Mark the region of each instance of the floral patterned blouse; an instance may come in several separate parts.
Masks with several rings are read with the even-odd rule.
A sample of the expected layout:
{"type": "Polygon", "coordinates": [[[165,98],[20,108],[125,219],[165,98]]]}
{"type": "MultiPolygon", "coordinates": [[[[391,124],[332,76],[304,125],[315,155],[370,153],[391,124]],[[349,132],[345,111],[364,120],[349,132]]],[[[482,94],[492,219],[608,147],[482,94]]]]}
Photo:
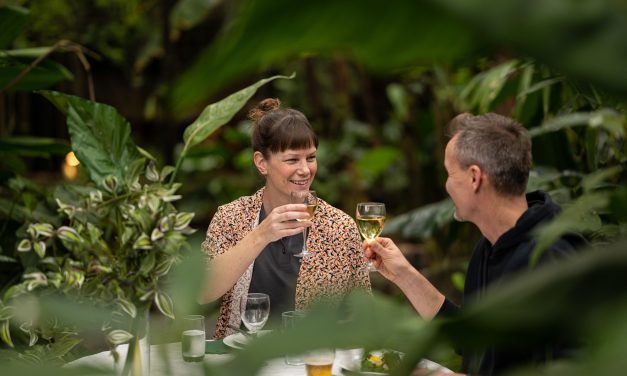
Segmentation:
{"type": "MultiPolygon", "coordinates": [[[[296,284],[295,309],[299,310],[304,309],[319,298],[328,298],[339,297],[346,294],[355,288],[362,288],[370,292],[370,281],[368,271],[360,268],[363,264],[362,242],[355,223],[349,215],[319,199],[319,204],[312,219],[313,225],[308,232],[307,245],[310,251],[315,252],[312,256],[303,259],[296,284]]],[[[210,259],[231,249],[255,227],[261,207],[264,187],[251,196],[244,196],[230,203],[219,207],[208,228],[206,240],[202,244],[203,249],[210,259]]],[[[248,292],[254,264],[251,264],[230,290],[223,296],[213,338],[221,338],[236,332],[228,326],[240,327],[241,321],[239,307],[240,297],[248,292]]]]}

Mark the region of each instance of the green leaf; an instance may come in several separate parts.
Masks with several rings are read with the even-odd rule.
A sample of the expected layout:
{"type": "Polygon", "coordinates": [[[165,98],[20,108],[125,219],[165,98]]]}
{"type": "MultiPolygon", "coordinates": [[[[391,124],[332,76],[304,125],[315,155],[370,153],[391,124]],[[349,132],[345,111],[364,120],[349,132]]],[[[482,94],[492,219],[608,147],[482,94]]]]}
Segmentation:
{"type": "Polygon", "coordinates": [[[133,249],[136,249],[149,250],[153,247],[149,237],[144,233],[142,233],[136,240],[133,245],[133,249]]]}
{"type": "Polygon", "coordinates": [[[20,34],[29,16],[29,11],[25,8],[14,6],[0,6],[0,25],[3,25],[0,29],[0,50],[4,50],[11,46],[16,37],[20,34]]]}
{"type": "Polygon", "coordinates": [[[584,176],[581,182],[581,185],[585,193],[590,192],[598,188],[604,184],[608,179],[620,174],[623,170],[622,166],[615,166],[608,168],[604,169],[593,172],[584,176]]]}
{"type": "Polygon", "coordinates": [[[147,166],[145,171],[145,175],[148,180],[152,182],[156,182],[159,181],[159,174],[156,168],[154,161],[150,161],[147,166]]]}
{"type": "Polygon", "coordinates": [[[0,321],[10,320],[14,315],[14,308],[11,306],[6,306],[1,308],[0,309],[0,321]]]}
{"type": "Polygon", "coordinates": [[[58,339],[55,339],[54,343],[51,344],[49,349],[48,356],[50,358],[60,358],[64,356],[70,352],[77,345],[82,342],[82,339],[69,336],[64,336],[58,339]]]}
{"type": "Polygon", "coordinates": [[[404,214],[395,217],[386,222],[383,232],[386,235],[397,234],[407,238],[417,238],[426,239],[432,236],[436,230],[449,223],[453,220],[454,205],[451,199],[448,198],[441,201],[423,206],[404,214]]]}
{"type": "Polygon", "coordinates": [[[157,291],[155,295],[154,300],[159,310],[166,316],[172,319],[176,319],[173,312],[173,304],[171,298],[165,293],[161,291],[157,291]]]}
{"type": "MultiPolygon", "coordinates": [[[[17,260],[13,258],[4,255],[0,255],[0,262],[15,263],[17,263],[17,260]]],[[[19,252],[19,247],[18,250],[19,252]]]]}
{"type": "Polygon", "coordinates": [[[394,163],[401,156],[399,148],[388,146],[380,146],[368,149],[361,157],[356,164],[357,170],[361,178],[371,182],[378,177],[394,163]]]}
{"type": "Polygon", "coordinates": [[[74,228],[67,226],[61,226],[57,231],[57,237],[65,243],[63,244],[79,244],[83,242],[83,238],[80,235],[74,228]]]}
{"type": "Polygon", "coordinates": [[[177,231],[180,231],[187,227],[191,222],[195,214],[190,212],[180,212],[176,214],[174,221],[174,225],[173,229],[177,231]]]}
{"type": "Polygon", "coordinates": [[[68,129],[72,143],[72,148],[80,162],[88,170],[91,180],[98,184],[102,184],[105,178],[110,175],[115,177],[120,186],[124,184],[124,172],[125,166],[129,166],[141,156],[131,138],[131,127],[127,120],[120,115],[115,108],[107,105],[93,102],[77,97],[51,91],[42,91],[40,93],[67,114],[68,129]]]}
{"type": "Polygon", "coordinates": [[[118,329],[110,331],[111,332],[107,333],[106,338],[109,343],[113,345],[118,345],[129,342],[133,337],[132,334],[124,330],[118,329]]]}
{"type": "Polygon", "coordinates": [[[67,141],[52,138],[20,136],[21,137],[4,137],[0,139],[0,150],[13,153],[22,156],[40,156],[45,157],[51,155],[63,155],[69,152],[71,149],[67,141]]]}
{"type": "Polygon", "coordinates": [[[142,259],[139,271],[139,274],[145,276],[150,274],[153,270],[155,266],[155,254],[153,253],[149,253],[142,259]]]}
{"type": "Polygon", "coordinates": [[[606,207],[610,199],[608,193],[600,192],[602,193],[591,193],[585,194],[573,201],[563,208],[562,212],[548,223],[541,226],[534,230],[537,241],[536,245],[532,253],[531,263],[534,264],[538,261],[543,251],[564,234],[570,232],[577,232],[581,233],[585,232],[598,230],[601,226],[601,220],[597,212],[606,207]]]}
{"type": "Polygon", "coordinates": [[[260,80],[254,84],[234,93],[223,99],[206,107],[195,121],[185,129],[183,138],[185,143],[184,150],[185,151],[203,141],[212,133],[221,126],[229,121],[247,102],[256,92],[258,88],[273,80],[281,78],[286,79],[291,79],[295,77],[295,73],[290,76],[283,76],[279,75],[260,80]]]}
{"type": "Polygon", "coordinates": [[[465,86],[460,95],[465,101],[469,109],[477,108],[480,113],[487,112],[507,81],[507,78],[517,70],[518,60],[511,60],[506,62],[477,75],[465,86]]]}
{"type": "Polygon", "coordinates": [[[49,60],[44,60],[34,67],[17,82],[12,82],[16,77],[29,67],[29,64],[19,62],[13,59],[4,58],[0,56],[0,88],[4,88],[8,84],[12,83],[8,90],[9,92],[18,91],[30,91],[47,88],[54,84],[64,80],[72,80],[73,76],[63,65],[49,60]]]}
{"type": "Polygon", "coordinates": [[[8,345],[13,348],[15,346],[14,345],[11,338],[10,332],[9,321],[3,321],[0,325],[0,337],[4,343],[8,345]]]}
{"type": "Polygon", "coordinates": [[[204,20],[210,13],[213,8],[221,2],[217,0],[179,0],[172,9],[169,19],[172,32],[177,34],[184,30],[192,28],[204,20]]]}
{"type": "Polygon", "coordinates": [[[533,137],[548,133],[555,132],[563,129],[581,126],[598,127],[602,128],[615,135],[620,136],[624,135],[625,131],[623,125],[625,120],[625,116],[612,109],[605,108],[592,112],[579,112],[571,113],[555,117],[546,121],[540,126],[530,129],[529,133],[533,137]]]}
{"type": "Polygon", "coordinates": [[[117,304],[121,307],[123,311],[127,313],[130,317],[135,318],[136,316],[137,311],[136,307],[133,303],[126,299],[119,297],[116,301],[117,304]]]}
{"type": "Polygon", "coordinates": [[[219,89],[257,71],[296,56],[319,54],[334,55],[343,53],[359,60],[367,69],[378,72],[386,70],[398,71],[419,64],[430,64],[437,61],[448,61],[460,57],[466,58],[478,39],[469,31],[465,25],[442,10],[439,2],[413,1],[403,1],[390,6],[383,6],[378,0],[361,0],[358,7],[353,0],[326,0],[311,2],[301,2],[297,8],[289,0],[265,2],[247,2],[233,9],[237,12],[232,18],[237,21],[228,25],[228,32],[200,53],[199,57],[177,83],[170,97],[174,113],[181,114],[193,108],[197,108],[219,89]],[[198,77],[211,77],[211,80],[199,80],[198,77]]]}
{"type": "Polygon", "coordinates": [[[22,239],[18,245],[17,250],[19,252],[28,252],[32,249],[32,245],[30,240],[28,239],[22,239]]]}
{"type": "Polygon", "coordinates": [[[36,241],[34,242],[33,243],[33,249],[37,255],[41,258],[45,257],[46,248],[46,244],[42,241],[36,241]]]}

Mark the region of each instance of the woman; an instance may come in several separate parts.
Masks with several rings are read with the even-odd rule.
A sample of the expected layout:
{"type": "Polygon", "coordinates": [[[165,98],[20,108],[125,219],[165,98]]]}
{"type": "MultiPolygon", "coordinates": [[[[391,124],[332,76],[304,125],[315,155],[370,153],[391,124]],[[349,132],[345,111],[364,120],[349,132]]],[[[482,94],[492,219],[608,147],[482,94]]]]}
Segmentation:
{"type": "Polygon", "coordinates": [[[317,299],[343,296],[354,288],[371,289],[367,271],[359,269],[363,262],[360,237],[356,225],[350,216],[320,199],[313,218],[307,221],[294,221],[309,218],[304,204],[290,204],[291,191],[309,190],[317,170],[316,154],[318,139],[305,116],[297,110],[280,108],[279,99],[265,99],[248,115],[254,123],[252,135],[253,161],[258,171],[265,180],[265,185],[252,196],[245,196],[219,207],[209,226],[203,248],[209,257],[209,279],[201,302],[206,303],[222,297],[219,317],[216,324],[215,338],[225,337],[241,325],[239,302],[247,292],[263,292],[270,295],[272,317],[279,317],[282,311],[305,308],[317,299]],[[307,247],[314,255],[302,258],[293,257],[302,250],[303,230],[308,226],[307,247]]]}

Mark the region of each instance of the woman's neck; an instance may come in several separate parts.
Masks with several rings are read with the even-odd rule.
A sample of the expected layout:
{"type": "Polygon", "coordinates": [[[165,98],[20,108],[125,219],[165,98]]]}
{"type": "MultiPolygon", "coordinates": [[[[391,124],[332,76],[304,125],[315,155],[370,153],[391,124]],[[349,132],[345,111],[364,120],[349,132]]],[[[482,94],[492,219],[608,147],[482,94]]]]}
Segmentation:
{"type": "Polygon", "coordinates": [[[289,203],[289,199],[287,199],[273,190],[266,187],[264,192],[262,201],[263,203],[264,209],[267,214],[269,213],[277,207],[284,205],[289,203]]]}

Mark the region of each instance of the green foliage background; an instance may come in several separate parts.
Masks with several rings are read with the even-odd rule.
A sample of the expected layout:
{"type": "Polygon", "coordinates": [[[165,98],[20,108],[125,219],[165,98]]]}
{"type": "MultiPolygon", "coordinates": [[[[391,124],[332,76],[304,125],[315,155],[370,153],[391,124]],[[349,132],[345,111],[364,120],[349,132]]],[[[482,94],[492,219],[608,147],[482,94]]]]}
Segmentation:
{"type": "MultiPolygon", "coordinates": [[[[197,237],[190,240],[196,248],[216,206],[253,191],[261,183],[250,166],[249,127],[244,111],[234,113],[207,139],[190,145],[182,135],[188,124],[203,117],[201,108],[266,76],[296,74],[296,79],[272,81],[249,101],[273,95],[308,115],[321,138],[316,188],[322,197],[351,214],[358,200],[385,201],[391,218],[385,231],[402,242],[410,260],[443,290],[458,298],[470,246],[477,235],[474,227],[451,222],[451,204],[443,189],[442,159],[447,121],[457,113],[495,111],[516,117],[533,135],[534,168],[528,189],[546,189],[564,208],[564,214],[538,232],[538,251],[563,231],[583,231],[595,247],[571,263],[531,273],[495,292],[454,322],[421,322],[407,307],[394,288],[375,278],[375,287],[387,296],[355,297],[350,304],[356,315],[348,327],[328,325],[332,312],[323,312],[305,328],[341,347],[353,342],[370,348],[391,347],[406,351],[403,375],[418,357],[429,356],[452,366],[457,359],[445,350],[456,344],[478,347],[506,338],[520,338],[522,330],[530,344],[542,343],[545,330],[576,333],[591,347],[582,359],[551,363],[542,371],[547,374],[605,374],[625,370],[624,358],[611,355],[624,346],[624,271],[627,194],[625,187],[625,129],[627,9],[622,2],[610,0],[503,1],[493,0],[398,1],[394,5],[373,0],[304,2],[296,6],[290,1],[146,1],[102,2],[12,1],[30,8],[31,16],[20,10],[0,14],[4,26],[0,35],[0,83],[2,87],[2,193],[0,207],[3,221],[2,260],[11,272],[18,224],[29,219],[46,217],[46,188],[23,177],[37,178],[38,157],[61,155],[69,149],[64,131],[46,133],[36,117],[18,109],[21,102],[38,109],[31,96],[19,91],[57,84],[58,89],[86,97],[91,73],[78,65],[76,55],[60,49],[9,89],[6,84],[47,49],[30,49],[69,38],[96,53],[100,59],[90,58],[98,100],[114,105],[133,125],[132,136],[160,162],[180,161],[181,210],[196,212],[197,237]],[[27,32],[20,35],[12,32],[24,24],[27,32]]],[[[266,358],[282,354],[283,338],[265,337],[221,369],[206,369],[207,374],[251,374],[266,358]]],[[[185,278],[172,278],[174,300],[190,311],[199,280],[179,271],[185,278]]],[[[302,341],[303,333],[294,333],[295,346],[316,346],[302,341]]],[[[3,280],[3,286],[13,285],[20,274],[3,280]]]]}

